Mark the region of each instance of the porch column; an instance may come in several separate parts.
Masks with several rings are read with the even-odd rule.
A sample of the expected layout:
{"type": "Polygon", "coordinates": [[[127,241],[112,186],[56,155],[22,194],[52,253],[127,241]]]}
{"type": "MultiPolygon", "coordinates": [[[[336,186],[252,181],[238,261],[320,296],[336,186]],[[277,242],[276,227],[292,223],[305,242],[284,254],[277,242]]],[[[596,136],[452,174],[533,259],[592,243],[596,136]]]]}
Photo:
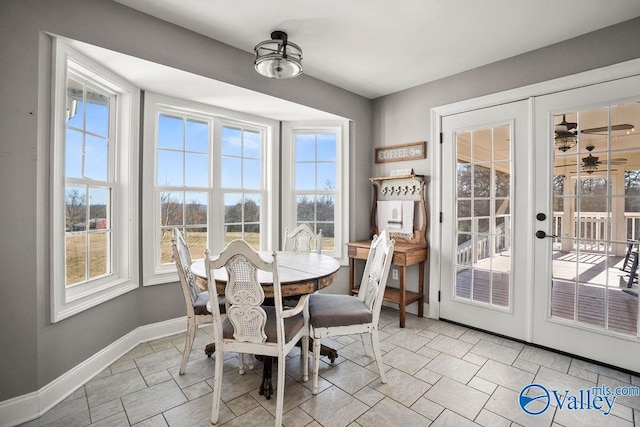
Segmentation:
{"type": "MultiPolygon", "coordinates": [[[[565,197],[563,205],[563,213],[561,225],[562,232],[561,251],[566,252],[570,252],[574,250],[573,246],[574,242],[568,239],[577,237],[575,229],[575,197],[565,197]]],[[[574,196],[575,194],[576,179],[569,176],[565,176],[564,191],[564,196],[574,196]]]]}
{"type": "MultiPolygon", "coordinates": [[[[624,197],[612,197],[610,210],[611,218],[611,235],[610,240],[624,242],[626,241],[627,236],[625,212],[625,204],[624,197]]],[[[620,167],[617,171],[611,171],[612,186],[611,190],[613,195],[620,195],[624,196],[625,192],[624,167],[620,167]]],[[[618,244],[614,246],[614,251],[611,255],[620,256],[624,256],[626,253],[626,246],[618,244]]]]}

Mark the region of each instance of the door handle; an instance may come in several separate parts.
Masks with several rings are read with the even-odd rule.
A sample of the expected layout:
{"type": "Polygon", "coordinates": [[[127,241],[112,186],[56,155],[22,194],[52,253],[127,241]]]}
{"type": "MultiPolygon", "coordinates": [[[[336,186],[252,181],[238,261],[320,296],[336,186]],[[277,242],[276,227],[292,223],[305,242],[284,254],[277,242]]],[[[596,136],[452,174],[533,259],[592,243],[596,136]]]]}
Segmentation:
{"type": "Polygon", "coordinates": [[[542,239],[547,237],[548,238],[556,238],[559,236],[553,235],[548,235],[544,232],[546,231],[538,230],[535,234],[537,238],[542,239]]]}

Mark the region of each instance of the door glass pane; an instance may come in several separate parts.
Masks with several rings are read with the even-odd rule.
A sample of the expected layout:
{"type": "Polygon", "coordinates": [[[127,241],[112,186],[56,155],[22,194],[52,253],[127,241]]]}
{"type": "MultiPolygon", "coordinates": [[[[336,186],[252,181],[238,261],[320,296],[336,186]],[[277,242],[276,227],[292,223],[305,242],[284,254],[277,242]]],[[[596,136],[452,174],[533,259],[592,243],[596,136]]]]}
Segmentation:
{"type": "Polygon", "coordinates": [[[560,114],[555,117],[553,198],[553,233],[560,237],[553,240],[553,264],[551,286],[551,316],[599,329],[636,336],[638,313],[638,290],[637,275],[632,266],[638,245],[634,242],[640,230],[640,135],[635,129],[635,124],[640,122],[640,106],[637,102],[589,109],[560,114]],[[565,137],[571,132],[572,142],[564,145],[559,136],[565,137]],[[561,125],[564,117],[569,124],[561,125]]]}
{"type": "Polygon", "coordinates": [[[511,223],[510,219],[511,193],[511,125],[502,125],[497,127],[486,127],[467,132],[456,134],[456,149],[457,177],[456,181],[457,229],[456,285],[455,296],[484,306],[510,308],[510,275],[511,223]]]}

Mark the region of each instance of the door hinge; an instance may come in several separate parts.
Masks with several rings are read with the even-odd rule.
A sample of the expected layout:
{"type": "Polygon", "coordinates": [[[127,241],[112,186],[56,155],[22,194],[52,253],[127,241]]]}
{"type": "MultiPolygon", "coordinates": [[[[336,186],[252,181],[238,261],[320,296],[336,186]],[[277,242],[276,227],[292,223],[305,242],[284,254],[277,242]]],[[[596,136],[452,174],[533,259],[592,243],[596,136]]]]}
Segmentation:
{"type": "Polygon", "coordinates": [[[438,291],[438,302],[442,301],[441,300],[441,291],[438,291]]]}
{"type": "Polygon", "coordinates": [[[442,223],[443,219],[443,214],[441,211],[439,214],[439,222],[442,223]]]}
{"type": "Polygon", "coordinates": [[[444,143],[443,142],[443,134],[441,131],[440,136],[440,144],[444,143]]]}

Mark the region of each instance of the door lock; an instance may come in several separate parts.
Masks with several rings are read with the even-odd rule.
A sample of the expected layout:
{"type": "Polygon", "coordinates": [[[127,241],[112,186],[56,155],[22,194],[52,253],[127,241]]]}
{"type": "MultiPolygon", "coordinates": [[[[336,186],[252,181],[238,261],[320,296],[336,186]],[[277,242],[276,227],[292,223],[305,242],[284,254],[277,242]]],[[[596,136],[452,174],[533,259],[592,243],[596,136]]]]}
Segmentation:
{"type": "Polygon", "coordinates": [[[542,239],[546,237],[551,238],[556,238],[559,236],[553,235],[548,235],[542,230],[538,230],[535,234],[537,238],[542,239]]]}

